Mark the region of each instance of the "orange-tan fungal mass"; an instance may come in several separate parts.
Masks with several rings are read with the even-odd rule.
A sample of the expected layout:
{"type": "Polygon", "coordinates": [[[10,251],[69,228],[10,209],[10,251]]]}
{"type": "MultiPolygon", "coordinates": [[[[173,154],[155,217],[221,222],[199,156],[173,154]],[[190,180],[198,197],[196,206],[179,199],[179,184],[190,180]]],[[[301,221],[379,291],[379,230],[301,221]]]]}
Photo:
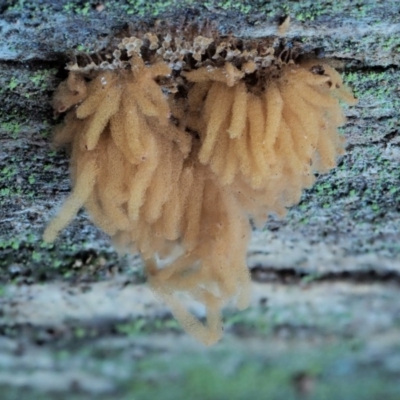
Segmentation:
{"type": "Polygon", "coordinates": [[[284,214],[287,208],[299,201],[303,189],[313,184],[315,172],[325,172],[335,166],[337,156],[343,153],[343,140],[336,129],[346,122],[339,101],[354,105],[356,101],[335,70],[318,60],[284,62],[272,48],[233,45],[233,39],[226,41],[197,36],[190,42],[168,36],[163,40],[153,33],[139,37],[125,38],[107,61],[82,65],[69,64],[69,78],[56,91],[53,104],[57,112],[67,112],[63,124],[56,129],[54,142],[71,148],[72,192],[45,231],[44,239],[51,242],[83,206],[87,209],[94,223],[111,237],[118,248],[142,254],[151,287],[166,302],[187,331],[206,344],[214,343],[222,335],[221,310],[228,301],[235,298],[239,308],[245,308],[249,301],[250,278],[246,263],[246,251],[251,232],[249,218],[262,223],[270,213],[284,214]],[[203,304],[208,312],[205,325],[191,314],[176,294],[183,292],[203,304]]]}

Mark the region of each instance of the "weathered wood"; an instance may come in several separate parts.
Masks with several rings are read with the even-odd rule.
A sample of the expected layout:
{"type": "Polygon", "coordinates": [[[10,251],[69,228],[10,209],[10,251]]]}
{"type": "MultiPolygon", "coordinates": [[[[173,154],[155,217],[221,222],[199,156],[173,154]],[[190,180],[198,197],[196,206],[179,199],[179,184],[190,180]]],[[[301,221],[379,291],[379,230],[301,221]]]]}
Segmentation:
{"type": "MultiPolygon", "coordinates": [[[[182,338],[166,309],[145,291],[140,298],[132,294],[144,290],[133,284],[144,281],[139,257],[120,257],[113,250],[107,237],[96,229],[83,211],[52,246],[43,244],[41,238],[44,226],[69,191],[68,160],[66,154],[51,150],[51,131],[56,122],[49,104],[53,90],[65,76],[64,66],[70,49],[93,51],[100,49],[128,23],[145,27],[153,25],[156,18],[177,21],[210,19],[223,32],[242,37],[260,38],[277,34],[277,26],[287,14],[292,17],[286,36],[288,42],[301,42],[306,52],[331,59],[360,99],[356,107],[347,108],[348,123],[343,131],[347,139],[347,151],[334,171],[319,178],[315,186],[305,192],[299,205],[290,210],[285,220],[271,217],[263,230],[254,231],[248,260],[257,284],[251,309],[235,316],[227,311],[227,334],[224,342],[206,356],[213,361],[223,349],[243,363],[254,363],[258,356],[277,364],[268,372],[281,371],[287,382],[293,378],[293,390],[303,393],[302,379],[312,381],[310,395],[316,398],[346,370],[352,381],[330,398],[370,398],[383,393],[389,398],[399,398],[398,378],[400,371],[399,345],[400,227],[400,142],[398,117],[400,108],[400,5],[398,1],[332,2],[328,1],[310,2],[190,2],[174,1],[167,7],[155,2],[151,5],[111,1],[97,2],[45,1],[0,1],[0,100],[0,320],[0,354],[7,354],[9,364],[0,367],[0,390],[7,380],[17,387],[22,381],[40,391],[49,388],[27,375],[37,351],[42,359],[53,360],[52,344],[65,346],[73,361],[64,363],[59,380],[62,394],[71,393],[67,382],[77,380],[88,393],[103,393],[117,391],[118,381],[130,379],[122,373],[116,378],[104,373],[104,386],[94,379],[93,368],[80,379],[71,375],[74,363],[83,362],[81,353],[91,330],[95,331],[90,349],[111,351],[109,363],[118,370],[120,364],[133,374],[128,362],[121,362],[121,354],[132,345],[153,361],[151,346],[161,342],[160,348],[177,357],[178,379],[183,379],[187,370],[184,357],[176,345],[182,338]],[[122,308],[129,300],[132,287],[131,301],[149,304],[139,314],[122,308]],[[20,367],[15,358],[19,342],[25,343],[26,357],[20,367]],[[52,306],[46,310],[46,297],[49,302],[58,297],[59,316],[52,306]],[[313,372],[311,364],[304,361],[310,353],[321,370],[313,372]],[[375,389],[363,394],[363,382],[376,382],[375,389]],[[134,330],[133,338],[119,342],[118,334],[126,337],[128,329],[134,330]],[[35,343],[38,337],[50,344],[39,351],[35,343]],[[289,357],[292,348],[303,361],[298,364],[289,357]],[[332,356],[327,362],[323,349],[333,345],[332,356]],[[84,290],[92,290],[93,296],[85,303],[84,290]],[[82,303],[94,311],[82,315],[82,303]],[[109,347],[103,345],[102,338],[112,339],[109,347]],[[156,333],[171,333],[162,340],[156,333]],[[114,314],[110,311],[113,304],[120,310],[114,314]],[[128,281],[132,286],[127,291],[122,288],[128,281]],[[21,370],[20,379],[10,377],[21,370]],[[289,360],[283,369],[280,359],[289,360]],[[84,338],[73,334],[80,329],[84,338]],[[71,345],[78,340],[78,350],[71,345]],[[377,361],[380,370],[373,372],[377,361]],[[113,353],[112,346],[121,349],[113,353]]],[[[198,359],[203,351],[184,338],[185,349],[198,359]]],[[[155,379],[165,382],[166,372],[157,371],[155,379]]],[[[91,354],[90,359],[103,365],[105,360],[91,354]]],[[[217,376],[224,367],[217,363],[213,370],[217,376]]],[[[43,374],[51,377],[50,368],[42,367],[43,374]]],[[[193,360],[194,368],[202,368],[201,362],[193,360]]],[[[233,365],[234,376],[240,368],[233,365]]],[[[283,398],[291,395],[281,391],[283,398]]]]}

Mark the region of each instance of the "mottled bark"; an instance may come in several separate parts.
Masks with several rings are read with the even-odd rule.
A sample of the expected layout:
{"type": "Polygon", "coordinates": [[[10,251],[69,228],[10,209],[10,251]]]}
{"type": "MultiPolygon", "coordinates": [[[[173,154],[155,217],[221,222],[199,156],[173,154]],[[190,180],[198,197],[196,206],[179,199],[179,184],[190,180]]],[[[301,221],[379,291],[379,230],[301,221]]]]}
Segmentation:
{"type": "MultiPolygon", "coordinates": [[[[184,20],[184,16],[194,20],[210,19],[224,34],[230,32],[239,37],[260,38],[277,34],[277,26],[287,14],[292,17],[286,36],[288,43],[301,42],[305,52],[330,59],[359,98],[358,106],[347,108],[348,124],[342,129],[349,145],[336,170],[319,178],[315,186],[305,192],[299,205],[290,210],[285,219],[271,217],[264,229],[255,231],[250,245],[248,262],[256,282],[252,307],[247,311],[236,315],[227,310],[227,333],[224,343],[207,353],[205,365],[225,350],[235,358],[232,375],[241,374],[238,362],[253,364],[259,354],[277,365],[267,369],[271,373],[281,368],[287,386],[292,378],[292,390],[321,398],[324,388],[330,387],[346,367],[352,382],[337,389],[339,394],[330,398],[373,398],[376,393],[399,399],[400,343],[400,143],[398,115],[400,107],[400,6],[397,1],[333,2],[248,2],[214,1],[191,4],[173,1],[171,7],[140,5],[133,2],[70,2],[65,1],[0,1],[0,95],[2,107],[0,111],[0,334],[0,353],[8,354],[9,365],[0,366],[0,388],[7,390],[24,382],[41,390],[49,389],[29,377],[29,358],[38,352],[43,359],[54,359],[53,346],[64,346],[72,362],[61,364],[60,389],[65,396],[71,389],[65,382],[77,382],[88,392],[101,394],[117,389],[133,370],[122,354],[130,345],[155,362],[152,352],[156,345],[178,359],[179,380],[189,371],[177,343],[183,340],[169,313],[142,285],[141,263],[139,257],[120,257],[113,250],[107,237],[93,226],[83,211],[52,246],[40,241],[44,226],[70,190],[67,155],[51,149],[51,131],[56,122],[49,102],[54,89],[65,76],[64,66],[71,49],[93,52],[102,48],[129,23],[145,27],[154,25],[155,19],[184,20]],[[104,373],[103,385],[94,379],[96,371],[90,368],[81,377],[72,375],[74,362],[82,362],[81,351],[93,330],[90,358],[103,366],[104,358],[93,354],[101,348],[102,338],[110,339],[110,362],[117,370],[120,364],[128,372],[117,377],[104,373]],[[26,360],[20,368],[14,358],[20,342],[25,344],[26,360]],[[304,359],[311,354],[315,362],[317,373],[304,359]],[[363,392],[363,382],[373,382],[375,389],[363,392]],[[302,361],[297,364],[290,356],[291,346],[302,361]],[[36,347],[38,342],[47,344],[42,350],[36,347]],[[21,370],[20,381],[12,373],[21,370]],[[324,351],[333,348],[330,357],[324,351]],[[85,289],[93,295],[85,297],[85,289]],[[355,381],[359,388],[352,390],[355,381]]],[[[184,348],[199,358],[202,351],[185,337],[184,348]]],[[[156,378],[168,386],[168,375],[157,369],[156,378]]],[[[225,367],[218,364],[213,366],[217,377],[225,367]]],[[[41,369],[45,377],[51,374],[51,367],[41,369]]],[[[193,360],[194,368],[205,369],[193,360]]],[[[144,372],[138,379],[147,379],[144,372]]]]}

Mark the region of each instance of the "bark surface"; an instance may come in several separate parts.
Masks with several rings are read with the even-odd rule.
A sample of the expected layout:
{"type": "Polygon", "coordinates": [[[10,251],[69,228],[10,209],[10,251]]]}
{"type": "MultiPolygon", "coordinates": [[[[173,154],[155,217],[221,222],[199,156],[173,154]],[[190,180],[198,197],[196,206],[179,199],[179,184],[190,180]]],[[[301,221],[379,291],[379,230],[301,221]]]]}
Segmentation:
{"type": "MultiPolygon", "coordinates": [[[[400,4],[396,1],[315,1],[294,2],[175,1],[146,4],[139,1],[106,2],[60,1],[19,1],[0,1],[0,96],[2,107],[0,111],[0,390],[8,400],[27,392],[31,399],[56,398],[130,398],[131,393],[141,398],[265,398],[310,398],[399,399],[400,393],[400,140],[398,116],[400,108],[400,4]],[[147,289],[139,256],[121,257],[111,248],[108,237],[95,228],[82,211],[53,245],[45,245],[40,238],[46,223],[70,191],[67,154],[51,149],[51,132],[56,122],[49,102],[56,86],[66,76],[64,68],[70,50],[96,52],[129,25],[150,27],[158,20],[211,20],[223,34],[231,32],[236,36],[260,38],[277,34],[277,28],[287,14],[292,18],[285,36],[288,42],[301,42],[306,52],[331,59],[360,100],[357,106],[346,109],[348,123],[342,130],[347,139],[347,150],[336,169],[318,179],[316,185],[305,192],[299,205],[291,209],[284,220],[272,216],[263,229],[254,231],[247,259],[255,283],[251,307],[243,313],[226,309],[224,341],[207,350],[182,333],[166,307],[147,289]]],[[[201,316],[203,311],[192,307],[201,316]]]]}

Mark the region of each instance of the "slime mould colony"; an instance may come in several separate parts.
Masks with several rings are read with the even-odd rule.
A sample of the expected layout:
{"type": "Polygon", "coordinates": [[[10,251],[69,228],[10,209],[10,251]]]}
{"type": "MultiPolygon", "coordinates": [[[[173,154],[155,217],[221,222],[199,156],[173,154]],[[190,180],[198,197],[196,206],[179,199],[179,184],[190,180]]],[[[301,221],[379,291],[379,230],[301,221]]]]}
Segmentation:
{"type": "Polygon", "coordinates": [[[50,243],[84,205],[95,224],[110,236],[118,249],[142,254],[151,289],[169,305],[173,313],[187,331],[203,343],[212,344],[222,336],[221,309],[234,297],[238,308],[243,309],[249,304],[250,278],[246,262],[246,251],[251,233],[250,218],[261,224],[270,213],[284,214],[286,209],[299,201],[302,189],[313,185],[316,173],[326,172],[335,166],[337,156],[343,153],[343,139],[336,129],[346,122],[339,100],[355,105],[356,100],[333,68],[319,60],[297,57],[295,48],[290,49],[282,44],[280,39],[246,40],[193,30],[182,32],[172,31],[168,34],[135,32],[124,38],[112,49],[93,56],[80,56],[68,65],[69,77],[56,91],[53,102],[56,113],[66,113],[63,124],[56,128],[54,140],[56,145],[70,147],[72,192],[45,230],[44,239],[50,243]],[[184,292],[205,306],[207,318],[205,325],[188,310],[176,294],[184,292]]]}

